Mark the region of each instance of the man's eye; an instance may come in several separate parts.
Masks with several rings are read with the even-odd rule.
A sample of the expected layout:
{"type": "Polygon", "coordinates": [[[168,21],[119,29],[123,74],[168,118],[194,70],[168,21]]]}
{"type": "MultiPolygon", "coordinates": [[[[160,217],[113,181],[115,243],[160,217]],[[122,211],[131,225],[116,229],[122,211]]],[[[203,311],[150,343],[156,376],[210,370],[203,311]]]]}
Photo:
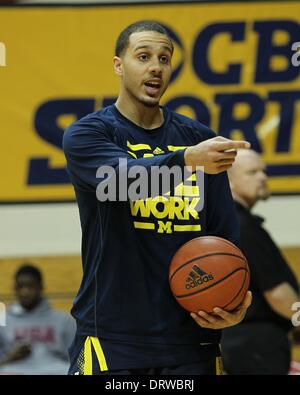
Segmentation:
{"type": "Polygon", "coordinates": [[[167,64],[169,62],[169,58],[166,56],[162,56],[161,58],[161,62],[167,64]]]}
{"type": "Polygon", "coordinates": [[[148,60],[148,55],[144,54],[140,54],[142,55],[139,55],[139,60],[144,61],[148,60]]]}

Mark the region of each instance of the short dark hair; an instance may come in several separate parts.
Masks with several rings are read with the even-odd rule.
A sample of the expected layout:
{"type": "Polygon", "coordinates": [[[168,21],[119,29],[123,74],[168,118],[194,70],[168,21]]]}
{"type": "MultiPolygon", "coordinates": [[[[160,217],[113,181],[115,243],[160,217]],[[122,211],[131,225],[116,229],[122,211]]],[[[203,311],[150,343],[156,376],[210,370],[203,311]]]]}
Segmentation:
{"type": "Polygon", "coordinates": [[[35,278],[38,282],[38,283],[42,285],[43,281],[42,274],[40,270],[36,267],[29,263],[26,263],[21,266],[18,269],[15,275],[16,282],[20,275],[29,275],[35,278]]]}
{"type": "Polygon", "coordinates": [[[121,32],[116,42],[115,51],[115,56],[120,56],[123,51],[128,47],[129,42],[129,38],[132,33],[146,31],[153,31],[167,36],[170,40],[172,47],[173,52],[173,45],[172,40],[167,30],[160,24],[154,21],[148,20],[143,20],[134,23],[130,25],[121,32]]]}

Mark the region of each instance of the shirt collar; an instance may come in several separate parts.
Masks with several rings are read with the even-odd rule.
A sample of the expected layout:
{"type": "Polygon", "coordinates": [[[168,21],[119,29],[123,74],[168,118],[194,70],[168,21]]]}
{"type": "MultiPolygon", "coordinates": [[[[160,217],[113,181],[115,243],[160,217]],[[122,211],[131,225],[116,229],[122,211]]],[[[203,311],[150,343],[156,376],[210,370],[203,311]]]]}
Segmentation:
{"type": "Polygon", "coordinates": [[[256,214],[251,213],[251,211],[243,206],[243,205],[236,201],[235,200],[235,204],[238,211],[242,211],[245,214],[249,216],[251,216],[252,219],[260,225],[266,220],[262,217],[256,214]]]}

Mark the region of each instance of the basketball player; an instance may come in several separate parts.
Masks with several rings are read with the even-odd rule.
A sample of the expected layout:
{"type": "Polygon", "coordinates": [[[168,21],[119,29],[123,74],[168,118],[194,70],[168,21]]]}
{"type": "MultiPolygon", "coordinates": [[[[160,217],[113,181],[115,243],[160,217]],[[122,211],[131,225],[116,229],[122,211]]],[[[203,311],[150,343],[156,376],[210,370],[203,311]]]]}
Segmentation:
{"type": "MultiPolygon", "coordinates": [[[[67,169],[75,190],[80,213],[82,232],[83,280],[72,310],[73,315],[77,321],[77,335],[70,351],[71,365],[69,374],[194,374],[199,375],[216,373],[216,360],[221,329],[236,324],[242,320],[251,301],[251,294],[247,295],[242,305],[235,311],[230,313],[217,309],[214,316],[202,312],[192,316],[182,309],[172,296],[168,282],[168,266],[177,249],[190,239],[203,235],[217,235],[236,243],[238,236],[238,227],[226,173],[233,163],[238,148],[249,148],[249,143],[242,141],[232,141],[215,135],[211,130],[198,122],[161,107],[159,102],[170,81],[173,44],[166,30],[158,24],[150,21],[141,21],[127,27],[117,38],[114,61],[114,71],[120,79],[120,91],[116,103],[86,116],[69,127],[64,134],[63,146],[67,161],[67,169]],[[125,170],[119,166],[119,158],[126,159],[128,171],[138,165],[143,167],[149,176],[152,166],[180,166],[205,166],[205,198],[203,210],[199,213],[194,208],[200,193],[194,187],[192,174],[181,186],[160,197],[149,196],[144,199],[121,201],[121,197],[102,202],[97,199],[96,190],[99,183],[105,181],[96,177],[97,170],[103,166],[112,166],[118,179],[125,170]]],[[[133,180],[128,177],[128,186],[133,180]]]]}

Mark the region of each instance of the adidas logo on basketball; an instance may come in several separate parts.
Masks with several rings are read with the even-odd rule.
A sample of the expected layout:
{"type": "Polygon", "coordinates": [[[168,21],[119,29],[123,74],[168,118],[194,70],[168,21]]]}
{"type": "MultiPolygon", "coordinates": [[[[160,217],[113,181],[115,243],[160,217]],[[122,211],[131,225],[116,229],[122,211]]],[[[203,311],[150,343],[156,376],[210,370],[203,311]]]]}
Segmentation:
{"type": "Polygon", "coordinates": [[[194,288],[204,283],[206,283],[214,279],[213,275],[211,273],[207,273],[205,272],[196,265],[194,265],[191,272],[190,272],[186,281],[186,285],[185,288],[188,289],[194,288]]]}

